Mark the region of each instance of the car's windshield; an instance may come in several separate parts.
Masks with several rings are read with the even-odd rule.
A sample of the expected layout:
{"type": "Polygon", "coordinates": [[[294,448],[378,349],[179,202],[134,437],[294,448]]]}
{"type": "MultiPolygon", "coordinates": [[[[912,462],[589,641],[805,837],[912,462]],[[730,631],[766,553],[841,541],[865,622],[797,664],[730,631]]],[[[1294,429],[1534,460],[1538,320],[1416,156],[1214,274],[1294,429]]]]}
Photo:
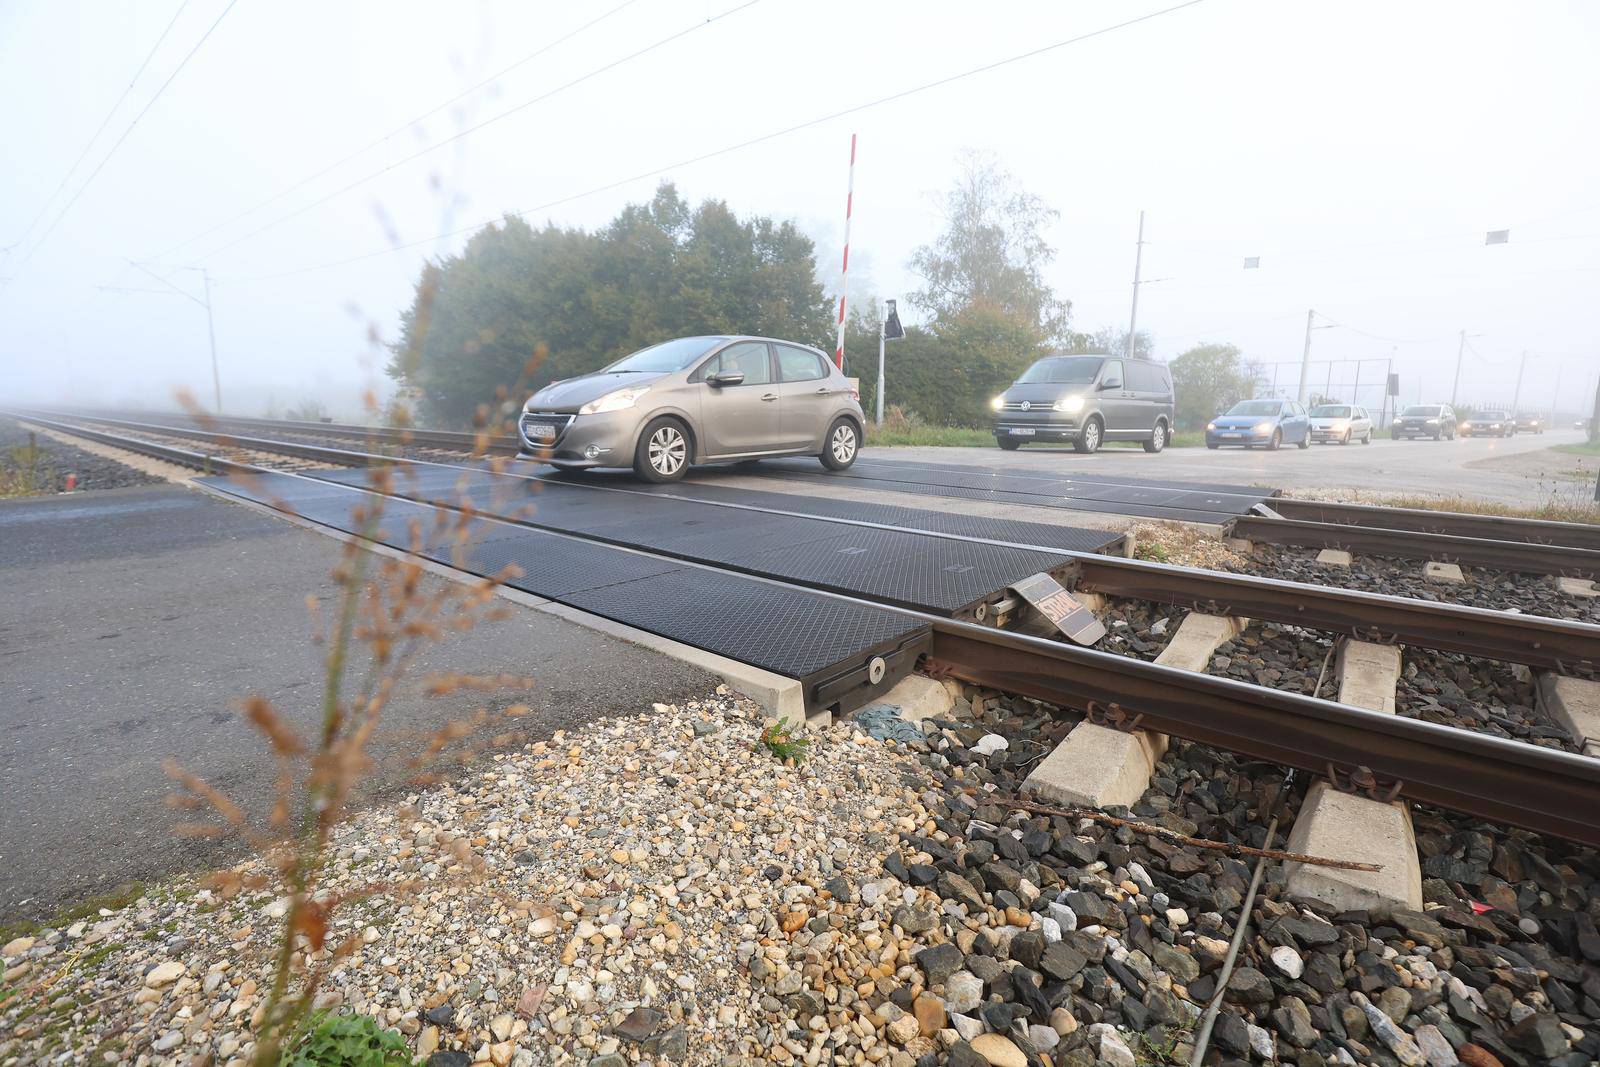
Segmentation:
{"type": "Polygon", "coordinates": [[[1487,410],[1478,413],[1473,417],[1479,420],[1500,420],[1505,418],[1505,414],[1501,411],[1487,410]]]}
{"type": "Polygon", "coordinates": [[[1426,416],[1431,417],[1440,415],[1440,409],[1436,406],[1414,406],[1407,407],[1402,413],[1403,416],[1426,416]]]}
{"type": "Polygon", "coordinates": [[[1349,406],[1333,405],[1318,405],[1310,413],[1313,417],[1332,418],[1347,418],[1351,415],[1349,406]]]}
{"type": "Polygon", "coordinates": [[[605,373],[667,373],[683,369],[709,350],[720,339],[703,337],[674,339],[643,349],[629,355],[604,368],[605,373]]]}
{"type": "Polygon", "coordinates": [[[1231,415],[1256,416],[1274,416],[1280,414],[1281,402],[1272,400],[1250,400],[1236,403],[1226,414],[1231,415]]]}
{"type": "Polygon", "coordinates": [[[1035,362],[1017,380],[1016,384],[1089,384],[1093,382],[1103,361],[1100,357],[1049,357],[1035,362]]]}

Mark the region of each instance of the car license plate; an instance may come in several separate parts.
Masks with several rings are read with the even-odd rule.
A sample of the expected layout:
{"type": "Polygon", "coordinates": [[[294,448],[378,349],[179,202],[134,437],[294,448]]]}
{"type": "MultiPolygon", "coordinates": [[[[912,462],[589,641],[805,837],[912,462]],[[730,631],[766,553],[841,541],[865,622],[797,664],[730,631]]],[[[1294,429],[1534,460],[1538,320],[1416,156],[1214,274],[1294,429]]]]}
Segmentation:
{"type": "Polygon", "coordinates": [[[1238,432],[1225,432],[1218,435],[1225,438],[1238,438],[1243,436],[1243,434],[1238,432]]]}
{"type": "Polygon", "coordinates": [[[1013,436],[1035,436],[1036,430],[1032,428],[1011,428],[1008,433],[1013,436]]]}
{"type": "Polygon", "coordinates": [[[529,438],[541,440],[553,440],[557,433],[556,425],[544,423],[530,423],[525,426],[526,433],[529,438]]]}

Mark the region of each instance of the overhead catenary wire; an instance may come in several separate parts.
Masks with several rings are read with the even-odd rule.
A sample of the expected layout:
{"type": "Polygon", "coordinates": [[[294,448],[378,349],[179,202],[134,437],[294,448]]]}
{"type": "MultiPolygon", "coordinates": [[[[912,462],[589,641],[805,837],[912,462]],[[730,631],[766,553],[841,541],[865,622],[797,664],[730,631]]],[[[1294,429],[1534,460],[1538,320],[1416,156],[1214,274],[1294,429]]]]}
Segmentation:
{"type": "Polygon", "coordinates": [[[691,166],[941,87],[1127,28],[1198,5],[1206,0],[1185,0],[1179,3],[905,89],[696,155],[651,168],[528,208],[504,212],[492,218],[416,240],[333,261],[229,280],[232,284],[275,279],[337,267],[426,245],[474,231],[507,217],[521,217],[614,189],[679,168],[691,166]]]}
{"type": "Polygon", "coordinates": [[[402,134],[407,130],[457,103],[622,11],[640,0],[625,0],[567,33],[553,40],[439,104],[399,125],[376,139],[284,188],[263,200],[150,258],[163,259],[267,207],[402,134]]]}
{"type": "Polygon", "coordinates": [[[169,35],[172,29],[187,8],[190,0],[183,0],[128,82],[85,144],[82,150],[66,171],[58,184],[42,204],[21,235],[10,247],[16,247],[24,244],[36,225],[47,213],[50,206],[61,193],[107,127],[169,35]]]}
{"type": "Polygon", "coordinates": [[[209,259],[362,186],[404,165],[451,144],[618,67],[647,55],[694,32],[754,6],[762,0],[746,0],[741,4],[695,23],[492,116],[358,178],[325,195],[268,222],[213,249],[202,258],[209,259]]]}
{"type": "Polygon", "coordinates": [[[156,92],[129,124],[58,214],[48,228],[24,255],[18,266],[27,263],[49,238],[144,117],[162,97],[167,89],[204,45],[239,0],[228,0],[227,5],[163,82],[156,92]]]}

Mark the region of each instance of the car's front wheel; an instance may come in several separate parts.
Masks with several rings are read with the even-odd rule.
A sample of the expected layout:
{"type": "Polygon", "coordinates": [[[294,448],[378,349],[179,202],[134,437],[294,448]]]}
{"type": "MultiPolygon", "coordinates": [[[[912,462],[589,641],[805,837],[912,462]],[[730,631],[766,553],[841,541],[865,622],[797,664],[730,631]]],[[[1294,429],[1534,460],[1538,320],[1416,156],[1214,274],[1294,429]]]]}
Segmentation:
{"type": "Polygon", "coordinates": [[[830,427],[824,449],[819,458],[822,464],[829,470],[840,471],[852,466],[857,457],[860,443],[859,431],[849,418],[839,418],[830,427]]]}
{"type": "Polygon", "coordinates": [[[1158,422],[1153,428],[1149,439],[1143,442],[1143,448],[1148,453],[1159,453],[1165,448],[1167,441],[1167,429],[1164,423],[1158,422]]]}
{"type": "Polygon", "coordinates": [[[1014,451],[1020,448],[1022,442],[1016,439],[1007,437],[997,437],[996,442],[999,448],[1006,451],[1014,451]]]}
{"type": "Polygon", "coordinates": [[[1265,447],[1269,450],[1275,451],[1280,449],[1283,435],[1281,429],[1275,429],[1269,441],[1265,447]]]}
{"type": "Polygon", "coordinates": [[[657,483],[676,482],[686,474],[691,452],[687,428],[676,419],[664,416],[650,421],[640,435],[635,451],[633,470],[642,479],[657,483]]]}
{"type": "Polygon", "coordinates": [[[1091,454],[1097,451],[1100,446],[1102,438],[1102,425],[1098,417],[1091,417],[1086,423],[1083,428],[1073,442],[1075,451],[1086,454],[1091,454]]]}

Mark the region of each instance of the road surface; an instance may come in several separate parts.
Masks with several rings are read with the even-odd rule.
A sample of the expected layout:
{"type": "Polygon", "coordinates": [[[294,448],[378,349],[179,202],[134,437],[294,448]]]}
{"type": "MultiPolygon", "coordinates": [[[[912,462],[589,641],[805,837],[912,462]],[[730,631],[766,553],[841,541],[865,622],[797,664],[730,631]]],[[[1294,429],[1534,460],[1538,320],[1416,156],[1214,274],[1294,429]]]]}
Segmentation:
{"type": "Polygon", "coordinates": [[[1010,454],[997,449],[929,447],[865,448],[862,458],[968,464],[1002,469],[1125,475],[1164,480],[1191,478],[1199,481],[1280,487],[1293,490],[1355,491],[1397,495],[1451,495],[1524,506],[1541,504],[1553,498],[1566,502],[1592,499],[1595,461],[1548,450],[1554,444],[1584,441],[1581,431],[1567,430],[1508,438],[1462,438],[1452,441],[1400,441],[1378,438],[1370,445],[1313,445],[1305,451],[1291,445],[1277,452],[1239,449],[1172,448],[1153,456],[1137,448],[1112,447],[1090,456],[1079,455],[1069,447],[1031,445],[1010,454]],[[1572,476],[1579,470],[1588,471],[1582,478],[1572,476]]]}
{"type": "MultiPolygon", "coordinates": [[[[47,915],[62,904],[182,868],[225,862],[233,845],[174,838],[162,762],[170,756],[259,811],[274,769],[261,740],[233,705],[243,695],[262,693],[307,722],[319,698],[320,652],[311,646],[305,596],[334,593],[328,574],[343,546],[331,538],[192,489],[162,485],[0,502],[0,583],[6,590],[0,623],[0,772],[5,799],[0,828],[0,920],[47,915]]],[[[515,696],[535,710],[518,724],[531,737],[612,712],[632,712],[710,690],[715,677],[647,650],[529,609],[512,606],[514,617],[447,640],[428,655],[415,678],[431,669],[535,676],[536,688],[515,696]]],[[[480,694],[428,699],[413,685],[402,690],[386,712],[384,754],[404,753],[442,724],[492,702],[480,694]]]]}

